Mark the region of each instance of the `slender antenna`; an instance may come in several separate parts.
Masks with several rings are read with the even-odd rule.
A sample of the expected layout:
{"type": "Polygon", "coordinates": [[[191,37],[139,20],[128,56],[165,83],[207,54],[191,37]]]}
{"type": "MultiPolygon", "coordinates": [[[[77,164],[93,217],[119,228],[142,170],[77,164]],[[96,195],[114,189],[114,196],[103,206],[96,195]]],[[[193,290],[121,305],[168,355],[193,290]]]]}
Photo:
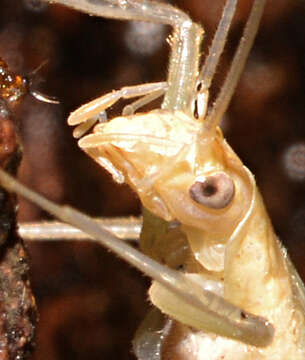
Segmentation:
{"type": "Polygon", "coordinates": [[[231,67],[216,101],[213,107],[207,116],[204,125],[207,128],[211,128],[217,126],[228,107],[230,101],[234,92],[242,71],[243,71],[247,58],[257,32],[260,20],[262,16],[265,4],[265,0],[254,0],[249,17],[245,26],[243,34],[233,59],[231,67]]]}
{"type": "Polygon", "coordinates": [[[223,10],[221,19],[219,23],[210,48],[209,49],[209,54],[200,72],[199,81],[202,83],[201,92],[208,90],[210,86],[218,65],[220,57],[223,51],[227,38],[228,32],[232,22],[233,17],[235,13],[236,9],[237,0],[228,0],[225,5],[223,10]]]}
{"type": "Polygon", "coordinates": [[[47,64],[49,60],[47,59],[46,59],[40,63],[37,67],[28,74],[28,77],[32,78],[47,64]]]}
{"type": "Polygon", "coordinates": [[[24,77],[29,85],[29,91],[32,96],[37,100],[43,102],[53,104],[60,104],[60,102],[57,98],[50,96],[48,96],[44,94],[37,90],[33,90],[31,87],[33,83],[33,80],[40,70],[48,63],[48,59],[46,59],[26,76],[24,77]]]}

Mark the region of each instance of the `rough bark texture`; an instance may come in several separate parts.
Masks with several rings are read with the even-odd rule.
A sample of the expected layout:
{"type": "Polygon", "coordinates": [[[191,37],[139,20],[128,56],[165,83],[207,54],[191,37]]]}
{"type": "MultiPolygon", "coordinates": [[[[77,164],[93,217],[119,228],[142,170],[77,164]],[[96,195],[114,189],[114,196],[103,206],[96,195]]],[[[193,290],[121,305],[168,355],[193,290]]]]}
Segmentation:
{"type": "MultiPolygon", "coordinates": [[[[16,231],[16,197],[0,188],[0,360],[21,360],[27,358],[31,352],[36,318],[36,311],[35,300],[32,294],[28,275],[29,269],[27,255],[22,241],[16,231]]],[[[13,119],[4,101],[0,101],[0,166],[15,175],[20,161],[21,155],[20,149],[13,119]]]]}

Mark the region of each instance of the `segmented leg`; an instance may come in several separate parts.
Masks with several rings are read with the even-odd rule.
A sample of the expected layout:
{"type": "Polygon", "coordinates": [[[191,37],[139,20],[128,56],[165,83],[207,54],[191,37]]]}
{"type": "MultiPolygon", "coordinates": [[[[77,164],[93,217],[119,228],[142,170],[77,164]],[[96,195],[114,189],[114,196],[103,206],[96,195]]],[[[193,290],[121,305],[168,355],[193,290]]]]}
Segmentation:
{"type": "MultiPolygon", "coordinates": [[[[180,110],[188,114],[193,113],[191,103],[196,93],[197,73],[200,53],[199,49],[202,31],[199,26],[191,22],[188,16],[170,6],[158,2],[130,0],[106,0],[102,1],[90,0],[57,0],[58,3],[64,4],[92,14],[114,18],[150,21],[172,25],[175,31],[171,40],[172,52],[169,69],[168,86],[162,108],[173,111],[180,110]]],[[[186,305],[191,307],[187,313],[192,313],[192,309],[198,306],[205,315],[200,316],[196,309],[193,318],[199,318],[203,325],[198,328],[227,336],[224,332],[227,324],[238,323],[237,329],[244,331],[235,337],[248,343],[257,344],[258,326],[251,336],[241,323],[244,313],[236,313],[231,304],[225,304],[225,300],[209,295],[205,297],[195,284],[190,285],[183,275],[176,272],[172,273],[167,269],[162,268],[162,273],[166,278],[160,276],[161,269],[155,264],[151,267],[152,272],[147,270],[149,261],[137,255],[137,259],[132,251],[128,249],[128,253],[124,253],[124,258],[155,279],[162,284],[160,291],[164,291],[164,297],[171,298],[172,294],[179,296],[181,289],[184,295],[180,297],[177,308],[182,308],[186,305]],[[210,314],[213,310],[217,312],[218,320],[214,317],[212,325],[210,321],[210,314]],[[202,303],[208,306],[208,314],[203,310],[202,303]],[[179,278],[177,282],[171,282],[174,277],[179,278]],[[221,322],[221,327],[214,324],[221,322]],[[159,273],[155,274],[158,268],[159,273]],[[255,340],[252,338],[255,333],[255,340]],[[167,287],[162,289],[163,285],[167,287]]],[[[79,222],[78,226],[85,227],[94,233],[97,227],[87,221],[83,215],[73,212],[68,208],[64,208],[55,213],[63,218],[72,222],[79,222]]],[[[98,138],[86,139],[87,142],[105,144],[100,146],[107,147],[108,139],[103,135],[98,138]]],[[[123,140],[132,141],[130,134],[111,134],[114,141],[123,140]]],[[[106,107],[111,106],[111,94],[103,100],[106,107]]],[[[115,251],[122,254],[122,247],[121,247],[115,251]]],[[[234,332],[232,328],[229,331],[231,337],[234,332]]],[[[262,342],[267,343],[268,335],[262,342]]],[[[108,247],[114,249],[111,244],[107,243],[108,247]]],[[[87,147],[90,151],[95,149],[87,147]]]]}
{"type": "MultiPolygon", "coordinates": [[[[190,21],[189,17],[182,11],[167,4],[145,0],[147,1],[131,0],[56,0],[55,2],[92,15],[122,20],[131,20],[144,21],[167,24],[177,27],[181,26],[182,23],[186,21],[190,21]]],[[[54,3],[54,0],[46,0],[47,2],[54,3]]]]}
{"type": "Polygon", "coordinates": [[[203,278],[200,286],[190,278],[185,275],[160,264],[140,252],[131,246],[112,235],[91,218],[68,206],[59,206],[25,187],[19,183],[12,177],[0,169],[0,181],[3,187],[10,191],[15,192],[27,198],[63,221],[71,224],[86,232],[101,243],[144,273],[156,280],[159,288],[170,298],[175,294],[175,301],[180,301],[180,305],[187,306],[196,319],[200,320],[201,324],[200,326],[210,332],[216,332],[224,336],[237,339],[258,346],[265,346],[270,343],[273,336],[273,327],[263,318],[246,312],[213,293],[205,289],[210,287],[209,281],[205,287],[203,278]],[[221,328],[217,327],[220,320],[223,325],[221,328]]]}
{"type": "Polygon", "coordinates": [[[162,107],[167,109],[176,110],[184,110],[191,114],[192,106],[193,94],[196,88],[199,62],[200,44],[203,31],[200,26],[192,22],[188,15],[176,8],[170,5],[154,1],[124,0],[103,0],[99,1],[95,0],[44,0],[53,3],[58,3],[92,15],[123,20],[130,20],[145,21],[170,25],[174,28],[174,33],[171,39],[171,59],[168,74],[168,87],[162,107]]]}
{"type": "Polygon", "coordinates": [[[140,108],[144,106],[158,98],[164,94],[167,89],[167,85],[165,88],[147,95],[132,103],[127,105],[123,108],[122,115],[124,116],[128,116],[133,114],[140,108]]]}
{"type": "Polygon", "coordinates": [[[82,106],[70,114],[68,121],[68,125],[75,125],[82,124],[76,128],[73,134],[76,138],[80,137],[84,132],[84,130],[88,130],[97,121],[95,116],[97,116],[115,103],[121,99],[125,99],[147,95],[157,93],[159,97],[164,93],[167,87],[166,82],[160,82],[156,83],[152,83],[144,84],[133,86],[124,87],[120,89],[104,95],[82,106]],[[83,125],[84,122],[87,125],[83,125]]]}

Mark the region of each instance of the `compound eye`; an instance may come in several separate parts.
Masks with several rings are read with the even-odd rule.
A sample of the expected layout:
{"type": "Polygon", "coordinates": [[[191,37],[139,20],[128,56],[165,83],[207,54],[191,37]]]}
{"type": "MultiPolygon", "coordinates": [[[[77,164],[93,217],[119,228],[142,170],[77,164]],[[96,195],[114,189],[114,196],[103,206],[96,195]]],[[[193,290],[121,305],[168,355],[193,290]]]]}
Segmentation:
{"type": "Polygon", "coordinates": [[[234,184],[232,180],[226,173],[222,172],[218,172],[207,177],[202,181],[197,181],[190,187],[189,192],[191,198],[196,202],[209,208],[216,209],[222,209],[229,205],[233,198],[235,193],[235,188],[234,184]]]}

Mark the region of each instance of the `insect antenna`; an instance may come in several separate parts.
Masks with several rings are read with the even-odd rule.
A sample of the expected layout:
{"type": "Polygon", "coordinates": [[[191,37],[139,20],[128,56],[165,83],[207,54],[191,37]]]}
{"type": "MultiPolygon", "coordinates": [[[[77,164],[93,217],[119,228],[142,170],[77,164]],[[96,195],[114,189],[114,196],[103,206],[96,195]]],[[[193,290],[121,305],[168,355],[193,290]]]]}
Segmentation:
{"type": "Polygon", "coordinates": [[[34,78],[40,71],[48,62],[50,60],[46,59],[40,63],[36,68],[31,71],[28,75],[30,78],[34,78]]]}
{"type": "MultiPolygon", "coordinates": [[[[48,96],[44,94],[37,90],[33,89],[33,84],[35,79],[37,84],[37,81],[38,83],[40,79],[36,80],[37,79],[37,75],[42,68],[48,63],[48,60],[46,59],[37,66],[36,68],[26,75],[19,76],[22,80],[22,84],[24,88],[20,93],[16,99],[17,100],[22,96],[26,94],[29,94],[39,101],[54,104],[58,104],[60,103],[58,99],[52,96],[48,96]]],[[[15,84],[15,88],[17,89],[19,84],[15,84]]],[[[20,90],[21,89],[21,85],[19,85],[20,90]]]]}
{"type": "Polygon", "coordinates": [[[55,97],[46,95],[37,90],[33,90],[32,86],[37,75],[44,66],[48,63],[48,59],[46,59],[33,70],[26,76],[24,78],[27,80],[29,89],[29,93],[37,100],[43,102],[53,104],[58,104],[61,102],[55,97]]]}
{"type": "Polygon", "coordinates": [[[221,90],[212,108],[208,114],[204,123],[205,128],[209,128],[210,129],[218,125],[223,115],[226,111],[240,77],[241,73],[243,70],[250,50],[252,45],[264,10],[265,0],[254,0],[251,10],[240,41],[232,62],[230,69],[227,75],[221,90]]]}
{"type": "MultiPolygon", "coordinates": [[[[0,170],[0,181],[4,187],[23,195],[60,219],[73,225],[83,230],[140,270],[160,283],[170,296],[174,295],[193,312],[193,319],[198,312],[203,316],[199,316],[201,322],[199,329],[205,329],[209,332],[216,332],[224,336],[237,339],[256,346],[265,346],[269,344],[273,335],[273,328],[265,319],[246,313],[217,295],[198,285],[184,274],[166,267],[141,253],[111,235],[88,217],[66,206],[60,207],[35,194],[19,184],[0,170]],[[220,321],[223,325],[221,329],[217,325],[220,321]]],[[[167,5],[152,1],[144,1],[130,0],[126,1],[114,0],[95,1],[89,0],[56,0],[56,2],[96,15],[113,18],[150,21],[172,25],[174,30],[171,40],[172,51],[169,69],[168,86],[162,108],[168,111],[182,111],[186,114],[190,113],[189,104],[198,83],[198,68],[202,30],[200,25],[194,23],[183,13],[178,10],[167,5]]],[[[225,28],[227,32],[231,22],[229,12],[235,9],[234,0],[229,0],[229,10],[225,10],[224,20],[225,28]]],[[[224,45],[225,39],[219,42],[219,57],[224,45]]],[[[110,99],[115,92],[108,95],[110,99]]],[[[214,73],[216,69],[208,71],[214,73]]],[[[224,32],[221,28],[220,34],[224,32]]]]}
{"type": "Polygon", "coordinates": [[[221,19],[217,27],[216,33],[213,38],[211,46],[209,50],[209,54],[200,72],[199,81],[202,85],[201,84],[200,94],[208,90],[210,86],[218,65],[220,57],[223,51],[227,38],[228,32],[230,28],[232,21],[234,15],[236,10],[237,0],[228,0],[223,10],[221,19]]]}

